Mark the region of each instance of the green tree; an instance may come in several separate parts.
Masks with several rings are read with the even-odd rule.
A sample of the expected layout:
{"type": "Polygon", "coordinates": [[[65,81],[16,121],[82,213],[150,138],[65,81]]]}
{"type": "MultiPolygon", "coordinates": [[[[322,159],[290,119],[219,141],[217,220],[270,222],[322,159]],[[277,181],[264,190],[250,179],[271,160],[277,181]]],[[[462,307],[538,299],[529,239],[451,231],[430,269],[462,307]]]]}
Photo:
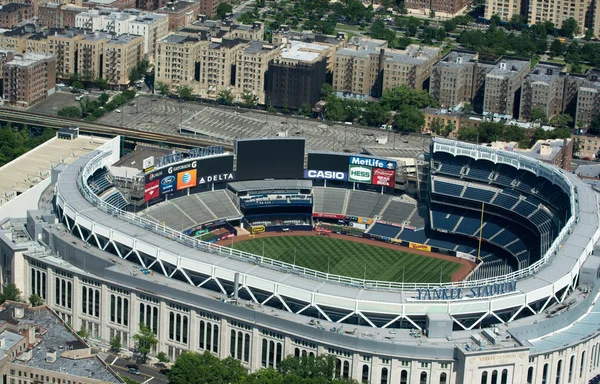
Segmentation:
{"type": "Polygon", "coordinates": [[[223,19],[224,16],[233,12],[233,7],[229,4],[225,2],[220,2],[217,8],[217,16],[221,19],[223,19]]]}
{"type": "Polygon", "coordinates": [[[169,359],[166,353],[161,351],[161,352],[158,353],[156,357],[160,363],[169,363],[169,359]]]}
{"type": "Polygon", "coordinates": [[[168,96],[169,92],[169,86],[166,84],[162,82],[158,81],[155,86],[158,91],[160,95],[164,96],[168,96]]]}
{"type": "Polygon", "coordinates": [[[593,29],[589,28],[585,30],[585,35],[584,39],[587,41],[591,41],[592,38],[594,38],[594,33],[593,29]]]}
{"type": "Polygon", "coordinates": [[[75,106],[68,106],[70,107],[65,107],[57,111],[57,115],[61,117],[69,118],[78,119],[82,117],[82,112],[80,108],[75,106]]]}
{"type": "Polygon", "coordinates": [[[466,126],[468,127],[463,127],[459,129],[458,134],[458,139],[464,141],[471,142],[475,142],[478,140],[479,134],[477,127],[471,126],[466,126]]]}
{"type": "Polygon", "coordinates": [[[215,384],[240,384],[245,383],[247,376],[246,370],[241,365],[239,361],[229,357],[224,360],[220,360],[209,352],[207,351],[202,354],[187,352],[181,354],[171,369],[169,375],[169,384],[187,384],[192,383],[215,384]]]}
{"type": "Polygon", "coordinates": [[[158,341],[153,331],[143,323],[139,324],[140,329],[139,333],[133,336],[133,340],[135,340],[138,352],[142,354],[142,361],[146,362],[147,354],[157,345],[158,341]]]}
{"type": "Polygon", "coordinates": [[[79,81],[75,81],[72,83],[72,87],[75,89],[83,89],[84,87],[83,83],[82,83],[79,81]]]}
{"type": "Polygon", "coordinates": [[[325,100],[331,96],[335,95],[334,94],[334,91],[332,85],[328,83],[323,83],[320,89],[320,96],[321,100],[325,100]]]}
{"type": "Polygon", "coordinates": [[[464,105],[463,103],[462,111],[463,113],[468,114],[472,113],[474,108],[473,108],[472,104],[466,103],[464,105]]]}
{"type": "Polygon", "coordinates": [[[573,117],[568,114],[558,114],[560,115],[556,115],[550,119],[550,124],[558,128],[565,128],[573,122],[573,117]]]}
{"type": "Polygon", "coordinates": [[[80,338],[85,339],[89,337],[89,333],[87,328],[81,327],[81,328],[77,333],[80,338]]]}
{"type": "Polygon", "coordinates": [[[388,122],[390,117],[390,112],[384,108],[381,104],[377,103],[367,103],[366,107],[363,112],[360,121],[363,125],[378,127],[388,122]]]}
{"type": "Polygon", "coordinates": [[[317,382],[330,381],[335,372],[335,358],[331,355],[321,355],[317,356],[309,355],[298,358],[293,356],[289,356],[284,359],[277,365],[277,370],[285,377],[292,375],[309,382],[317,382]]]}
{"type": "Polygon", "coordinates": [[[307,117],[311,117],[312,113],[312,110],[310,105],[306,103],[303,103],[299,111],[301,115],[307,117]]]}
{"type": "Polygon", "coordinates": [[[437,100],[426,91],[412,89],[405,86],[401,86],[393,89],[386,89],[380,99],[380,103],[389,110],[397,110],[404,106],[412,106],[418,108],[430,107],[439,107],[437,100]]]}
{"type": "Polygon", "coordinates": [[[36,294],[33,294],[29,296],[29,301],[32,307],[36,307],[44,305],[44,301],[40,296],[36,294]]]}
{"type": "Polygon", "coordinates": [[[418,108],[405,106],[400,110],[397,111],[394,117],[394,125],[396,130],[402,132],[419,132],[425,123],[424,114],[417,109],[418,108]]]}
{"type": "Polygon", "coordinates": [[[102,78],[97,78],[94,83],[95,83],[95,86],[100,89],[103,90],[107,89],[109,84],[107,80],[102,78]]]}
{"type": "Polygon", "coordinates": [[[390,29],[386,27],[384,21],[379,18],[371,25],[370,30],[371,37],[378,39],[385,40],[389,42],[393,42],[396,37],[396,33],[390,29]]]}
{"type": "Polygon", "coordinates": [[[457,29],[457,24],[455,20],[454,19],[450,19],[443,22],[443,26],[447,33],[448,32],[452,32],[457,29]]]}
{"type": "Polygon", "coordinates": [[[234,96],[231,90],[222,90],[218,92],[217,97],[217,101],[221,104],[228,105],[232,105],[234,100],[234,96]]]}
{"type": "Polygon", "coordinates": [[[569,18],[564,20],[563,21],[561,27],[561,35],[568,38],[572,39],[574,36],[580,32],[579,26],[577,20],[572,17],[569,18]]]}
{"type": "Polygon", "coordinates": [[[109,99],[109,95],[107,93],[103,92],[98,98],[98,101],[101,106],[105,104],[109,99]]]}
{"type": "Polygon", "coordinates": [[[565,46],[562,42],[557,39],[554,39],[551,44],[550,47],[550,51],[552,56],[560,56],[564,53],[565,47],[565,46]]]}
{"type": "Polygon", "coordinates": [[[435,18],[436,14],[434,10],[432,9],[431,9],[429,14],[429,18],[433,18],[431,19],[435,18]]]}
{"type": "Polygon", "coordinates": [[[530,121],[535,122],[539,122],[543,124],[547,124],[547,118],[546,114],[544,110],[540,108],[533,108],[531,112],[530,121]]]}
{"type": "Polygon", "coordinates": [[[115,352],[119,352],[121,348],[121,341],[119,336],[116,336],[111,339],[110,340],[109,344],[111,351],[115,352]]]}
{"type": "Polygon", "coordinates": [[[600,135],[600,114],[597,114],[592,120],[589,125],[586,132],[592,135],[600,135]]]}
{"type": "Polygon", "coordinates": [[[185,86],[179,86],[177,92],[178,90],[178,97],[182,100],[189,101],[194,99],[193,92],[192,88],[184,85],[185,86]]]}
{"type": "Polygon", "coordinates": [[[241,96],[242,104],[245,106],[249,108],[253,108],[254,107],[258,104],[259,100],[258,96],[250,90],[244,89],[241,96]]]}

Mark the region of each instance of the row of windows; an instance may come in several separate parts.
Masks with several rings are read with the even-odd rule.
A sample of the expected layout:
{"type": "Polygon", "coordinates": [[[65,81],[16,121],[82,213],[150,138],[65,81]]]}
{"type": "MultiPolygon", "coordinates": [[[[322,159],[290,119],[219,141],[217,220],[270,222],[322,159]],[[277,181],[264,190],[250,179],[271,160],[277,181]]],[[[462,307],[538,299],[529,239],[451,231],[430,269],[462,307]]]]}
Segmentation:
{"type": "Polygon", "coordinates": [[[111,294],[110,299],[110,322],[125,326],[128,326],[129,312],[129,299],[118,296],[111,294]]]}
{"type": "Polygon", "coordinates": [[[158,307],[149,304],[139,303],[139,322],[144,324],[156,334],[158,330],[158,307]]]}
{"type": "Polygon", "coordinates": [[[188,342],[188,324],[189,320],[187,315],[184,315],[170,311],[169,314],[169,321],[168,336],[169,340],[174,341],[185,344],[189,343],[188,342]]]}
{"type": "Polygon", "coordinates": [[[42,271],[32,268],[31,271],[31,282],[30,280],[32,294],[36,294],[46,301],[46,295],[47,277],[46,272],[42,271]]]}
{"type": "Polygon", "coordinates": [[[219,338],[219,325],[215,324],[201,320],[199,323],[199,348],[204,350],[211,351],[218,354],[219,338]]]}
{"type": "Polygon", "coordinates": [[[64,308],[72,309],[72,282],[66,280],[62,278],[56,277],[55,280],[55,304],[64,308]]]}
{"type": "Polygon", "coordinates": [[[83,286],[82,287],[82,313],[94,317],[99,318],[100,314],[100,290],[83,286]]]}

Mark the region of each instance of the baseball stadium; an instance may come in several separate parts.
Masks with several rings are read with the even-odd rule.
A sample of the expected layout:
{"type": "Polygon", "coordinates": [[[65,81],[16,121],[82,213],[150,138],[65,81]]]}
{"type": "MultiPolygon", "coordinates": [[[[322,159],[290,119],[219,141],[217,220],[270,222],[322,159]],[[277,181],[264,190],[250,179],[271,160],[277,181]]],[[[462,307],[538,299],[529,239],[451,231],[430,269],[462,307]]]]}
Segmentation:
{"type": "Polygon", "coordinates": [[[135,348],[133,337],[142,322],[155,332],[160,343],[152,353],[165,352],[172,362],[184,351],[210,352],[221,358],[232,356],[250,371],[276,366],[285,356],[334,354],[337,376],[372,383],[428,384],[595,383],[600,373],[600,311],[599,296],[600,260],[596,245],[600,237],[598,193],[573,174],[524,155],[436,137],[419,159],[414,175],[408,175],[403,160],[360,153],[310,151],[303,138],[238,139],[231,150],[215,147],[172,152],[148,147],[122,153],[121,138],[110,139],[71,162],[57,165],[44,192],[26,200],[27,216],[4,219],[0,239],[3,283],[15,282],[26,296],[38,294],[75,329],[85,328],[98,346],[117,336],[125,348],[135,348]]]}

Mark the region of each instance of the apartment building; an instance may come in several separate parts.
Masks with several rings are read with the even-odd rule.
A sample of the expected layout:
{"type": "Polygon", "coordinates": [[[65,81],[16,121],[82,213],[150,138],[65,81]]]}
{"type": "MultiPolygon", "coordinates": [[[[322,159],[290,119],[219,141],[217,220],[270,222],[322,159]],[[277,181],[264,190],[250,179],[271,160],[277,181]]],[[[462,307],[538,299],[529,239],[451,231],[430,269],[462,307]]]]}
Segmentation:
{"type": "Polygon", "coordinates": [[[197,59],[198,73],[198,83],[195,85],[202,97],[216,98],[220,90],[230,90],[236,85],[236,69],[239,70],[236,61],[238,54],[247,47],[249,43],[248,40],[216,38],[211,38],[208,45],[203,43],[197,59]]]}
{"type": "Polygon", "coordinates": [[[326,80],[327,70],[327,55],[331,48],[330,46],[298,41],[290,41],[281,51],[279,55],[269,63],[265,81],[266,89],[266,105],[282,108],[285,107],[299,109],[305,104],[312,106],[320,100],[320,88],[326,80]]]}
{"type": "Polygon", "coordinates": [[[84,0],[81,5],[90,9],[102,8],[109,9],[116,11],[122,11],[126,9],[136,8],[136,0],[84,0]]]}
{"type": "Polygon", "coordinates": [[[15,55],[13,60],[5,63],[3,67],[3,96],[7,103],[21,107],[27,108],[42,100],[54,92],[55,88],[56,70],[56,60],[53,56],[39,54],[28,53],[20,55],[15,55]]]}
{"type": "Polygon", "coordinates": [[[38,12],[38,24],[47,28],[76,28],[76,15],[87,10],[85,8],[70,4],[63,5],[61,4],[46,3],[39,7],[38,12]]]}
{"type": "Polygon", "coordinates": [[[168,15],[169,25],[169,31],[177,31],[182,28],[191,24],[196,20],[196,18],[200,13],[200,2],[196,2],[179,0],[174,2],[168,2],[165,6],[158,9],[157,12],[168,15]]]}
{"type": "Polygon", "coordinates": [[[520,89],[523,80],[530,70],[530,59],[526,59],[503,57],[494,63],[486,64],[491,67],[486,75],[485,84],[483,110],[483,115],[492,114],[510,118],[519,115],[519,105],[520,99],[516,99],[517,94],[520,89]]]}
{"type": "Polygon", "coordinates": [[[564,93],[566,73],[566,66],[558,64],[546,62],[539,62],[522,81],[519,120],[530,120],[532,109],[540,109],[544,111],[546,116],[550,118],[563,112],[565,108],[564,101],[564,93]]]}
{"type": "Polygon", "coordinates": [[[147,57],[153,62],[156,55],[157,45],[158,41],[168,35],[168,15],[146,12],[141,12],[138,10],[128,10],[125,12],[133,14],[137,17],[129,22],[129,33],[143,37],[143,54],[147,55],[147,57]]]}
{"type": "Polygon", "coordinates": [[[77,45],[77,61],[78,75],[85,80],[93,80],[99,78],[103,78],[103,73],[104,67],[103,63],[105,46],[110,40],[112,36],[105,32],[98,31],[84,35],[84,38],[79,41],[77,45]]]}
{"type": "Polygon", "coordinates": [[[478,66],[478,53],[474,51],[466,51],[452,50],[436,63],[432,66],[429,91],[431,95],[437,99],[440,105],[444,108],[453,108],[463,103],[472,103],[473,105],[478,94],[483,91],[483,87],[485,80],[485,74],[478,66]]]}
{"type": "MultiPolygon", "coordinates": [[[[484,17],[489,20],[494,15],[498,15],[502,21],[509,21],[515,15],[519,15],[524,12],[522,12],[522,4],[521,0],[486,0],[484,17]]],[[[525,8],[525,13],[527,11],[525,8]]]]}
{"type": "Polygon", "coordinates": [[[538,22],[547,21],[553,22],[557,27],[561,27],[563,20],[573,17],[577,21],[580,28],[580,35],[584,35],[586,27],[593,27],[594,33],[598,37],[598,14],[595,6],[595,2],[591,0],[568,0],[558,1],[536,0],[531,0],[526,3],[527,7],[527,19],[529,24],[532,25],[538,22]]]}
{"type": "Polygon", "coordinates": [[[15,28],[18,24],[30,19],[34,17],[34,9],[33,5],[29,4],[19,3],[9,3],[0,7],[0,28],[5,29],[10,29],[15,28]]]}
{"type": "Polygon", "coordinates": [[[243,50],[238,53],[235,63],[236,64],[235,81],[235,93],[240,97],[245,90],[254,93],[258,98],[258,104],[265,104],[265,75],[269,67],[269,63],[279,55],[280,51],[279,47],[263,41],[251,41],[243,50]]]}
{"type": "Polygon", "coordinates": [[[586,126],[590,124],[594,118],[598,116],[600,112],[600,69],[595,68],[591,68],[581,80],[578,91],[576,106],[575,122],[586,126]]]}
{"type": "Polygon", "coordinates": [[[26,25],[10,30],[0,33],[0,49],[10,50],[16,53],[26,53],[26,39],[34,34],[39,33],[40,30],[39,26],[32,24],[26,24],[26,25]]]}
{"type": "Polygon", "coordinates": [[[380,97],[384,89],[405,85],[415,89],[423,89],[424,82],[429,78],[431,67],[439,57],[440,49],[431,47],[423,47],[412,45],[405,50],[399,50],[387,49],[387,42],[376,40],[363,40],[352,40],[346,48],[338,50],[335,54],[335,65],[333,75],[333,88],[339,96],[362,99],[369,97],[380,97]]]}
{"type": "Polygon", "coordinates": [[[215,16],[217,13],[217,9],[220,3],[228,3],[228,1],[226,0],[201,0],[200,3],[200,13],[208,16],[211,17],[215,16]]]}
{"type": "Polygon", "coordinates": [[[470,6],[471,2],[467,0],[446,0],[448,1],[440,0],[407,0],[405,3],[405,7],[409,9],[419,10],[425,14],[429,14],[429,12],[433,10],[436,14],[447,17],[451,17],[460,13],[470,6]]]}
{"type": "Polygon", "coordinates": [[[582,159],[590,160],[594,160],[600,156],[600,137],[591,135],[572,135],[571,138],[575,142],[577,149],[574,153],[582,159]]]}
{"type": "Polygon", "coordinates": [[[0,89],[2,89],[2,83],[4,79],[3,77],[4,73],[3,68],[5,63],[8,62],[12,61],[14,58],[14,52],[7,50],[0,50],[0,89]]]}
{"type": "Polygon", "coordinates": [[[132,35],[127,34],[112,38],[105,44],[104,53],[104,68],[102,77],[112,85],[121,87],[129,85],[129,75],[130,71],[136,66],[143,57],[143,44],[144,40],[142,36],[132,35]]]}
{"type": "Polygon", "coordinates": [[[196,69],[196,63],[200,48],[201,42],[199,38],[183,34],[171,34],[158,41],[155,69],[155,82],[161,82],[175,88],[180,85],[191,85],[192,81],[199,81],[198,72],[196,69]]]}
{"type": "Polygon", "coordinates": [[[76,28],[88,29],[92,31],[104,31],[119,35],[122,34],[129,33],[130,22],[136,18],[136,16],[125,12],[111,12],[103,10],[93,9],[83,12],[76,15],[76,28]]]}
{"type": "Polygon", "coordinates": [[[346,34],[342,32],[338,32],[336,36],[330,35],[319,34],[311,32],[303,32],[293,31],[286,25],[281,25],[280,28],[272,32],[272,42],[277,45],[284,44],[294,41],[312,44],[316,44],[329,47],[327,54],[327,63],[328,81],[331,82],[329,78],[333,73],[335,64],[335,53],[339,50],[348,46],[348,39],[346,34]]]}

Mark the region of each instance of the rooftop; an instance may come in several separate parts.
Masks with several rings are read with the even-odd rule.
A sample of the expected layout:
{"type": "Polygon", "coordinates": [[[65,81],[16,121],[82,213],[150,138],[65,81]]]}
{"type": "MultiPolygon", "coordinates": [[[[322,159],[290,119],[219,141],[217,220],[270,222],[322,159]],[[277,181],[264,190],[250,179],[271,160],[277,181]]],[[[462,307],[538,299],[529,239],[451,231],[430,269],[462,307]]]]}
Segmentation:
{"type": "Polygon", "coordinates": [[[26,53],[21,55],[15,55],[12,61],[7,62],[5,65],[10,65],[15,66],[26,67],[44,60],[54,59],[54,56],[50,55],[38,54],[30,53],[26,53]]]}
{"type": "Polygon", "coordinates": [[[575,173],[579,176],[596,178],[600,178],[600,164],[581,164],[576,168],[575,173]]]}
{"type": "Polygon", "coordinates": [[[319,58],[321,54],[329,50],[329,47],[323,45],[298,41],[291,41],[290,47],[281,51],[281,56],[284,59],[311,62],[319,58]]]}
{"type": "Polygon", "coordinates": [[[173,44],[182,44],[192,42],[192,43],[200,41],[198,39],[198,38],[186,35],[172,34],[170,34],[162,39],[160,42],[168,43],[173,44]]]}
{"type": "Polygon", "coordinates": [[[279,33],[284,35],[289,40],[302,41],[311,43],[314,42],[321,43],[325,43],[329,45],[337,45],[344,41],[345,41],[345,34],[342,33],[337,36],[318,34],[312,32],[306,31],[302,32],[290,30],[288,26],[282,26],[274,33],[279,33]]]}
{"type": "Polygon", "coordinates": [[[87,34],[85,36],[85,40],[90,41],[109,40],[113,38],[113,35],[107,32],[101,31],[94,31],[93,33],[87,34]]]}
{"type": "MultiPolygon", "coordinates": [[[[420,64],[438,55],[440,50],[439,48],[428,47],[424,48],[417,45],[412,45],[403,50],[385,49],[384,60],[391,62],[397,62],[409,64],[420,64]]],[[[347,56],[367,58],[371,55],[380,55],[380,50],[384,47],[370,48],[364,48],[345,48],[336,52],[336,56],[347,56]]],[[[371,46],[368,43],[366,46],[371,46]]]]}
{"type": "Polygon", "coordinates": [[[128,34],[123,34],[118,36],[111,39],[110,44],[127,44],[135,40],[140,40],[143,38],[142,37],[138,35],[128,34]]]}
{"type": "Polygon", "coordinates": [[[4,344],[0,348],[0,361],[7,357],[6,353],[20,341],[25,337],[17,333],[12,332],[8,330],[4,330],[0,335],[4,340],[4,344]]]}
{"type": "Polygon", "coordinates": [[[458,68],[459,67],[466,63],[474,61],[478,59],[478,53],[474,51],[457,51],[453,50],[447,54],[436,63],[434,65],[437,67],[458,68]]]}
{"type": "Polygon", "coordinates": [[[10,13],[18,11],[18,10],[27,7],[31,7],[32,5],[31,4],[17,3],[9,3],[4,5],[0,6],[0,13],[10,13]]]}
{"type": "Polygon", "coordinates": [[[0,192],[8,193],[12,191],[19,193],[23,193],[43,180],[49,177],[51,169],[59,163],[71,163],[81,156],[94,150],[106,142],[106,140],[98,137],[81,136],[73,140],[63,140],[54,138],[39,146],[0,168],[0,192]]]}
{"type": "Polygon", "coordinates": [[[530,72],[526,75],[525,79],[534,82],[538,81],[545,82],[549,81],[554,78],[558,77],[560,73],[566,70],[566,66],[560,64],[545,62],[538,62],[530,72]]]}
{"type": "Polygon", "coordinates": [[[37,32],[39,31],[39,27],[34,24],[26,24],[22,26],[8,31],[3,32],[3,35],[7,37],[20,36],[37,32]]]}
{"type": "Polygon", "coordinates": [[[525,59],[504,57],[497,61],[494,65],[492,69],[488,74],[493,76],[497,76],[510,77],[516,74],[521,72],[525,67],[530,68],[530,59],[525,59]]]}
{"type": "Polygon", "coordinates": [[[269,43],[262,41],[254,40],[249,42],[251,43],[244,49],[244,53],[252,55],[255,54],[259,54],[259,53],[271,51],[276,48],[275,46],[269,43]]]}
{"type": "MultiPolygon", "coordinates": [[[[539,160],[546,161],[552,161],[557,156],[564,145],[564,139],[548,139],[546,140],[538,140],[530,149],[522,149],[518,148],[517,143],[512,143],[498,142],[492,143],[492,147],[516,152],[523,155],[539,160]]],[[[567,143],[573,139],[567,139],[567,143]]]]}
{"type": "Polygon", "coordinates": [[[194,2],[188,1],[184,1],[180,0],[180,1],[166,3],[168,4],[164,7],[159,9],[160,12],[171,13],[176,13],[186,9],[189,7],[194,5],[194,2]]]}
{"type": "Polygon", "coordinates": [[[55,314],[45,307],[32,309],[24,308],[23,317],[18,319],[13,318],[14,309],[16,305],[12,303],[8,303],[0,314],[0,320],[39,327],[39,331],[36,332],[36,345],[31,349],[32,357],[29,361],[15,360],[16,364],[83,377],[99,380],[111,383],[121,383],[96,356],[89,355],[89,347],[73,334],[55,314]],[[90,356],[85,358],[66,358],[61,355],[67,351],[79,351],[90,356]],[[56,361],[52,363],[46,361],[47,353],[57,352],[56,361]]]}

